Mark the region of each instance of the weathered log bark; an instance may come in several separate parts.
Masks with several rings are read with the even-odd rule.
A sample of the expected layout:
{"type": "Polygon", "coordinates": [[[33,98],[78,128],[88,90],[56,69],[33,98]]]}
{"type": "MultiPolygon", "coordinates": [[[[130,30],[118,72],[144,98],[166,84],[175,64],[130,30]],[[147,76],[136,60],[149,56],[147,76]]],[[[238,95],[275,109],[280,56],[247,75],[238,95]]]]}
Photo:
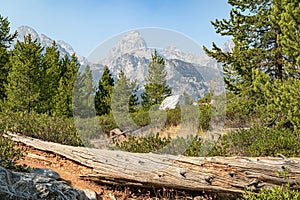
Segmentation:
{"type": "Polygon", "coordinates": [[[281,185],[289,182],[294,189],[300,189],[299,185],[300,169],[300,158],[294,158],[288,159],[282,156],[281,158],[261,157],[252,158],[246,157],[189,157],[169,155],[160,155],[152,153],[145,154],[106,150],[82,147],[73,147],[26,137],[20,135],[10,134],[13,140],[33,147],[37,149],[54,153],[64,156],[85,166],[93,168],[95,173],[82,175],[82,178],[94,180],[101,183],[118,184],[127,186],[150,187],[164,187],[183,190],[198,191],[209,191],[219,193],[242,193],[245,187],[250,187],[256,190],[264,188],[268,188],[275,185],[281,185]],[[278,176],[278,171],[288,170],[288,179],[278,176]]]}

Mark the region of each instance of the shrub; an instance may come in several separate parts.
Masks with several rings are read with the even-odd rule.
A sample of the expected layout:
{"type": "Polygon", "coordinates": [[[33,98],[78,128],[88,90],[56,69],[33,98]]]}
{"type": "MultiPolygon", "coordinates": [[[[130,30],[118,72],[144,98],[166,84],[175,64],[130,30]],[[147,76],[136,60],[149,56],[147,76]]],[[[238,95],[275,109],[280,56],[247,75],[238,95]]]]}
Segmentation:
{"type": "Polygon", "coordinates": [[[23,112],[14,112],[7,111],[0,113],[0,126],[2,126],[4,131],[9,131],[13,133],[19,133],[27,136],[32,137],[46,141],[49,141],[68,145],[79,146],[83,146],[83,143],[79,136],[77,131],[74,125],[73,119],[64,117],[52,117],[45,114],[38,114],[34,112],[29,113],[23,112]]]}
{"type": "Polygon", "coordinates": [[[166,126],[176,126],[180,124],[181,122],[181,109],[178,107],[174,108],[176,109],[168,109],[166,110],[167,114],[166,126]]]}
{"type": "Polygon", "coordinates": [[[202,146],[202,142],[201,139],[196,136],[190,135],[186,136],[188,137],[181,137],[177,136],[176,138],[172,140],[170,144],[167,148],[169,148],[168,149],[164,151],[169,154],[177,155],[194,156],[200,156],[202,146]]]}
{"type": "Polygon", "coordinates": [[[169,144],[171,140],[168,136],[168,138],[164,137],[162,139],[159,135],[159,133],[155,134],[157,135],[151,134],[150,134],[146,137],[140,137],[128,136],[127,141],[124,141],[120,143],[116,144],[116,148],[115,149],[125,150],[126,151],[138,153],[146,153],[153,152],[157,151],[161,149],[165,146],[169,144]]]}
{"type": "Polygon", "coordinates": [[[199,156],[202,147],[200,139],[196,136],[189,135],[186,138],[182,137],[177,137],[173,140],[169,137],[160,137],[158,132],[157,135],[151,134],[146,137],[135,137],[129,135],[127,140],[117,144],[114,149],[118,149],[138,153],[145,153],[154,152],[167,154],[178,155],[182,154],[186,156],[199,156]]]}
{"type": "Polygon", "coordinates": [[[199,104],[199,130],[206,131],[209,129],[211,119],[212,115],[212,111],[211,108],[212,108],[210,104],[202,103],[204,104],[199,104]]]}
{"type": "Polygon", "coordinates": [[[253,128],[248,130],[242,129],[235,131],[230,132],[222,136],[216,145],[215,145],[210,154],[212,156],[230,156],[234,155],[253,156],[275,156],[279,153],[289,157],[300,156],[300,148],[299,150],[300,142],[300,134],[296,132],[289,129],[280,129],[258,128],[253,128]]]}
{"type": "Polygon", "coordinates": [[[273,187],[270,189],[264,189],[262,190],[258,193],[253,192],[252,190],[248,190],[243,194],[243,198],[241,199],[248,200],[276,200],[280,199],[291,200],[299,200],[300,198],[300,192],[295,190],[292,190],[289,185],[288,183],[286,186],[287,187],[280,186],[282,187],[273,187]]]}
{"type": "Polygon", "coordinates": [[[110,130],[111,130],[118,127],[116,123],[112,114],[108,114],[110,115],[106,115],[98,116],[99,124],[101,128],[104,133],[109,134],[110,130]]]}
{"type": "Polygon", "coordinates": [[[19,148],[17,149],[16,150],[15,143],[8,138],[3,136],[4,132],[5,132],[3,123],[1,124],[0,125],[0,164],[1,166],[12,170],[23,171],[25,170],[25,166],[17,164],[17,161],[23,158],[25,154],[24,154],[23,150],[19,148]]]}
{"type": "Polygon", "coordinates": [[[137,126],[144,126],[149,125],[151,121],[150,120],[149,111],[146,110],[142,108],[139,108],[135,113],[131,113],[131,116],[133,120],[137,126]]]}
{"type": "Polygon", "coordinates": [[[26,171],[26,166],[17,164],[17,161],[24,158],[25,155],[22,149],[18,148],[17,150],[15,147],[15,143],[9,139],[2,136],[1,134],[0,139],[0,164],[1,166],[12,170],[19,171],[26,171]]]}

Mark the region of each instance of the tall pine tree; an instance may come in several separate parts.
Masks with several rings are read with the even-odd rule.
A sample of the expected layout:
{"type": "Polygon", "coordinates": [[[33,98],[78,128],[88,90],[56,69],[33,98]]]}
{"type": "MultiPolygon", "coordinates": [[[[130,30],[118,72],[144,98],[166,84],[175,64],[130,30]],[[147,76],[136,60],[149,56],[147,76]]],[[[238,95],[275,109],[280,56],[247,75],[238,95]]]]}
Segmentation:
{"type": "Polygon", "coordinates": [[[265,0],[267,1],[255,0],[251,1],[245,0],[230,0],[229,3],[232,7],[230,14],[230,19],[216,20],[213,24],[217,33],[233,37],[234,47],[231,52],[224,52],[214,44],[212,50],[204,49],[208,55],[222,63],[225,75],[225,82],[228,90],[238,94],[233,100],[239,102],[237,106],[248,116],[253,117],[256,124],[271,127],[288,128],[296,130],[299,129],[299,102],[299,70],[299,25],[300,21],[299,8],[299,3],[295,0],[265,0]]]}
{"type": "Polygon", "coordinates": [[[74,86],[76,78],[80,65],[75,54],[73,54],[70,59],[67,55],[63,58],[62,63],[60,67],[60,77],[56,94],[53,99],[54,109],[54,114],[58,116],[66,116],[71,117],[72,115],[72,93],[74,86]]]}
{"type": "Polygon", "coordinates": [[[52,46],[46,48],[45,54],[44,54],[43,58],[42,75],[40,83],[41,92],[40,97],[40,110],[39,112],[43,113],[47,112],[51,114],[54,110],[55,101],[54,103],[53,100],[56,94],[57,94],[57,90],[59,86],[60,74],[62,63],[60,58],[60,54],[58,50],[55,41],[54,43],[53,41],[52,46]]]}
{"type": "Polygon", "coordinates": [[[10,34],[10,30],[9,23],[8,19],[0,15],[0,101],[4,99],[6,96],[5,88],[5,84],[7,84],[7,79],[10,68],[9,65],[9,55],[10,53],[9,48],[14,39],[16,38],[17,32],[10,34]]]}
{"type": "Polygon", "coordinates": [[[22,42],[17,41],[17,43],[14,47],[13,54],[10,58],[10,64],[12,68],[8,76],[8,82],[5,87],[6,91],[7,98],[6,105],[11,109],[17,111],[27,111],[29,114],[32,110],[37,111],[38,109],[40,97],[40,85],[39,85],[42,75],[42,57],[41,53],[43,49],[40,44],[36,40],[32,41],[31,35],[24,36],[24,41],[22,42]]]}
{"type": "Polygon", "coordinates": [[[95,116],[94,109],[94,95],[95,89],[93,85],[93,82],[92,73],[88,64],[85,68],[83,73],[77,75],[73,92],[73,114],[82,118],[92,117],[95,116]]]}
{"type": "Polygon", "coordinates": [[[230,19],[217,20],[212,23],[216,30],[219,34],[233,37],[234,46],[231,52],[224,52],[213,43],[213,49],[209,50],[204,47],[205,52],[210,56],[214,58],[219,62],[224,63],[223,67],[225,76],[225,81],[228,90],[238,92],[250,86],[253,80],[252,77],[252,69],[258,69],[268,74],[271,80],[278,79],[282,80],[286,71],[284,64],[284,55],[280,41],[281,30],[278,21],[274,17],[274,1],[278,0],[265,0],[267,1],[255,0],[251,1],[245,0],[231,0],[227,2],[232,6],[230,13],[230,19]]]}
{"type": "Polygon", "coordinates": [[[279,21],[279,25],[281,30],[281,35],[280,40],[283,51],[286,56],[285,63],[288,68],[287,72],[288,76],[300,80],[300,3],[296,0],[277,0],[274,6],[274,13],[276,13],[277,20],[279,21]]]}
{"type": "Polygon", "coordinates": [[[152,106],[155,105],[159,105],[166,97],[171,95],[171,88],[167,85],[166,80],[167,73],[165,70],[165,62],[163,58],[157,54],[157,51],[155,50],[152,56],[152,60],[149,64],[148,71],[148,75],[146,79],[145,90],[145,91],[142,95],[143,102],[143,106],[148,109],[152,106]]]}
{"type": "Polygon", "coordinates": [[[110,114],[111,108],[111,96],[114,85],[114,79],[113,79],[109,69],[106,65],[104,68],[104,70],[101,78],[99,81],[98,86],[95,97],[95,104],[96,114],[100,116],[102,115],[109,114],[110,114]]]}
{"type": "Polygon", "coordinates": [[[112,95],[111,105],[112,113],[118,125],[122,130],[131,129],[133,128],[134,124],[134,123],[131,119],[130,113],[134,111],[136,104],[137,106],[137,98],[135,94],[134,95],[135,88],[136,86],[135,81],[131,82],[128,80],[124,72],[122,71],[121,71],[118,79],[116,82],[112,95]]]}

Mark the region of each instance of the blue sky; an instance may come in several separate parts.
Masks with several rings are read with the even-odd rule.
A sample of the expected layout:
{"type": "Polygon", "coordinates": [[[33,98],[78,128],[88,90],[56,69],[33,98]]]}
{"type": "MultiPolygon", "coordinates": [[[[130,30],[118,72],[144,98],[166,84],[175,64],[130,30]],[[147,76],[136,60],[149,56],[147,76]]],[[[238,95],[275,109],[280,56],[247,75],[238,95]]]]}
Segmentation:
{"type": "Polygon", "coordinates": [[[39,34],[42,33],[56,40],[63,40],[71,44],[76,52],[84,56],[86,56],[100,44],[113,36],[130,30],[151,27],[155,27],[174,30],[183,34],[191,38],[200,46],[205,45],[209,47],[213,41],[220,45],[226,42],[229,38],[223,37],[215,33],[210,21],[216,19],[228,18],[230,8],[226,0],[25,0],[0,0],[0,14],[8,18],[11,24],[11,29],[13,30],[22,25],[27,25],[33,27],[39,34]]]}

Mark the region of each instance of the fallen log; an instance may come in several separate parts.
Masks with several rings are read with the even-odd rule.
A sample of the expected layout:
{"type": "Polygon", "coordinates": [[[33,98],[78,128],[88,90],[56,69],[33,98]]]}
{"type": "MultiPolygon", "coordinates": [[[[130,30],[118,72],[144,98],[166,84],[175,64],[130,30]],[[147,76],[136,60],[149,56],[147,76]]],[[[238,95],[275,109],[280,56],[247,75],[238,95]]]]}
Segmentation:
{"type": "Polygon", "coordinates": [[[92,168],[95,173],[81,175],[82,178],[96,181],[100,183],[149,188],[161,188],[163,187],[182,190],[197,191],[208,191],[218,193],[224,193],[239,194],[243,192],[245,187],[251,188],[257,190],[283,184],[290,183],[291,188],[299,190],[300,164],[300,158],[287,158],[281,155],[280,158],[266,157],[191,157],[168,155],[162,155],[151,153],[144,154],[140,153],[133,153],[92,148],[67,146],[51,142],[47,142],[15,134],[9,134],[12,140],[23,143],[39,150],[55,153],[88,167],[92,168]],[[287,178],[282,176],[278,176],[278,172],[283,172],[287,172],[287,178]]]}

